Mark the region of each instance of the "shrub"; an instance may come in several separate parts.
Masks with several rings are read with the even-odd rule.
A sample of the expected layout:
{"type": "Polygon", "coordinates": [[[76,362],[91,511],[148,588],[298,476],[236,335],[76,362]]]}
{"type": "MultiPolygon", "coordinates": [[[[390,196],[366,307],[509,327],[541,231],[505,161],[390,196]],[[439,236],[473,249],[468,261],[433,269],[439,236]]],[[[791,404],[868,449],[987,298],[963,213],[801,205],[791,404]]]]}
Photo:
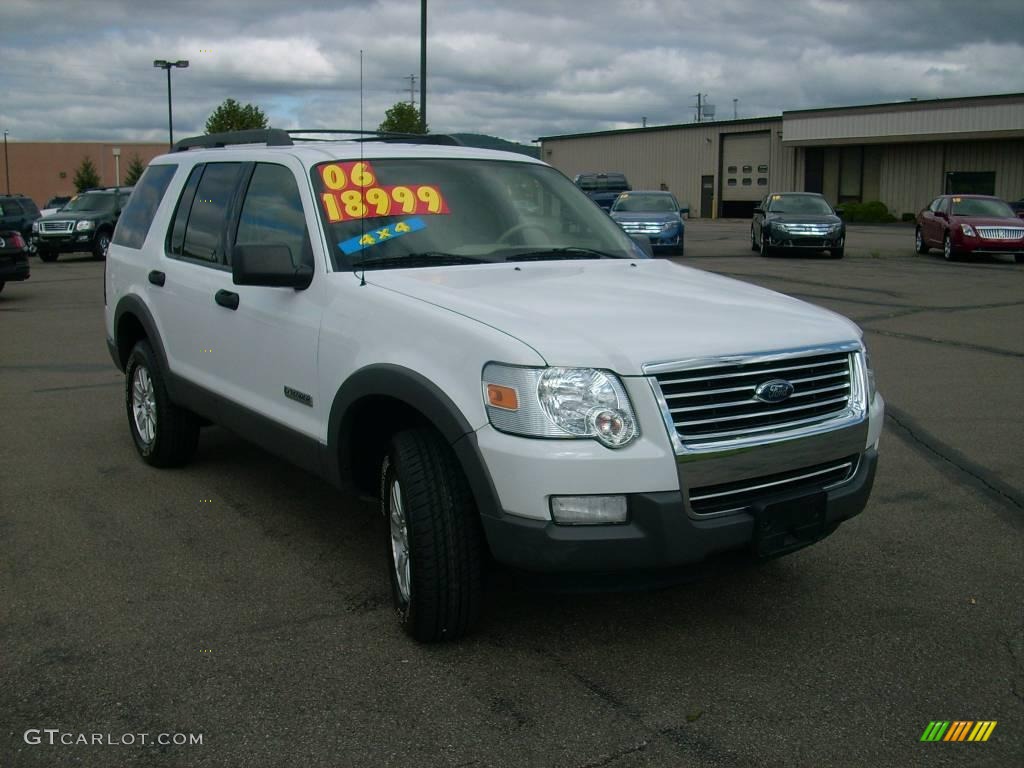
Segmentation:
{"type": "Polygon", "coordinates": [[[847,222],[858,223],[887,223],[896,221],[896,217],[890,213],[884,203],[876,200],[864,203],[846,203],[841,206],[844,210],[844,218],[847,222]]]}
{"type": "Polygon", "coordinates": [[[911,223],[916,221],[916,214],[911,212],[904,212],[899,219],[903,222],[911,222],[911,223]]]}

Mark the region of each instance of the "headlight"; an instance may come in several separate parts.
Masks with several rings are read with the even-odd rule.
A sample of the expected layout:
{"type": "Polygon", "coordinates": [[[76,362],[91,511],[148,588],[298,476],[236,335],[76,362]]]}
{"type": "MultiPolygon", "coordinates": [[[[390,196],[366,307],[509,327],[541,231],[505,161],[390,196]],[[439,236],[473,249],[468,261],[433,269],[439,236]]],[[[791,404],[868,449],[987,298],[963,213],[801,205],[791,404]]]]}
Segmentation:
{"type": "Polygon", "coordinates": [[[842,225],[843,224],[839,223],[829,225],[829,232],[838,232],[842,229],[842,225]]]}
{"type": "Polygon", "coordinates": [[[32,232],[34,233],[38,233],[39,231],[39,226],[38,221],[33,221],[31,227],[32,232]]]}
{"type": "Polygon", "coordinates": [[[961,228],[964,235],[972,237],[975,237],[976,235],[974,228],[968,224],[961,224],[961,228]]]}
{"type": "Polygon", "coordinates": [[[491,424],[501,431],[532,437],[594,439],[611,448],[625,447],[639,435],[635,416],[624,388],[616,375],[602,370],[582,368],[528,368],[489,363],[483,371],[483,395],[491,424]]]}
{"type": "Polygon", "coordinates": [[[875,376],[872,366],[870,356],[866,346],[864,346],[863,353],[864,367],[867,380],[867,400],[869,408],[874,401],[877,390],[875,376]]]}
{"type": "Polygon", "coordinates": [[[90,220],[82,220],[77,223],[75,227],[76,231],[85,231],[90,230],[94,228],[94,222],[90,220]]]}
{"type": "Polygon", "coordinates": [[[661,224],[661,231],[666,232],[664,231],[669,231],[676,228],[679,223],[674,221],[669,221],[661,224]]]}

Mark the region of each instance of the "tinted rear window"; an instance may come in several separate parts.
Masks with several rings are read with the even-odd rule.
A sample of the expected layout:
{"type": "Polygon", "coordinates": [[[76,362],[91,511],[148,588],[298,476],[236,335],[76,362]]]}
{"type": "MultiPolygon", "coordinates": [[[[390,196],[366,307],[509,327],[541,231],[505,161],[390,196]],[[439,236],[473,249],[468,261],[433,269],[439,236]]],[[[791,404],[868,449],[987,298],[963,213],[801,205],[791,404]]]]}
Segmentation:
{"type": "Polygon", "coordinates": [[[134,189],[118,221],[113,240],[115,244],[138,249],[142,247],[156,212],[169,184],[177,169],[177,165],[151,165],[146,170],[134,189]]]}

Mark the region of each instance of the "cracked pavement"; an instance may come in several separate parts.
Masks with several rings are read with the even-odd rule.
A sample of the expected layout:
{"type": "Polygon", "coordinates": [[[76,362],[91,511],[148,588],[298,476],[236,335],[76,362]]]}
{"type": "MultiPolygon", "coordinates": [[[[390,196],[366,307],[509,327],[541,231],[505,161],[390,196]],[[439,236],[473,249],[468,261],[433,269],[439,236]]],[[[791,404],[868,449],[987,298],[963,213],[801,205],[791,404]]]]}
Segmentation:
{"type": "Polygon", "coordinates": [[[216,428],[204,431],[197,460],[184,470],[154,471],[138,461],[126,428],[121,377],[108,360],[102,328],[102,264],[72,257],[32,266],[33,278],[0,293],[0,551],[0,765],[7,766],[630,766],[1009,766],[1024,757],[1024,462],[1024,265],[996,262],[953,264],[913,254],[911,228],[851,226],[846,259],[761,258],[747,250],[747,222],[690,222],[684,263],[759,283],[844,313],[862,324],[889,412],[875,487],[868,509],[824,542],[784,558],[671,589],[607,594],[546,593],[506,584],[488,591],[485,618],[477,634],[456,646],[420,647],[403,637],[392,616],[384,567],[385,530],[370,503],[341,495],[325,484],[216,428]],[[27,728],[56,728],[77,733],[202,732],[202,747],[27,746],[27,728]],[[935,719],[998,720],[989,743],[919,743],[922,730],[935,719]]]}

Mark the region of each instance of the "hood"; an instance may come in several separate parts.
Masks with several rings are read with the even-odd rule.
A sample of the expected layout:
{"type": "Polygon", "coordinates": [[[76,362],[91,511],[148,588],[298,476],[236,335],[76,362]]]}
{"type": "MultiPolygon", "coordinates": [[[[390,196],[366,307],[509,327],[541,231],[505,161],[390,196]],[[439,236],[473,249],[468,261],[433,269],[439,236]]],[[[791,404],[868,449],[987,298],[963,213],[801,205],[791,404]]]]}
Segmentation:
{"type": "Polygon", "coordinates": [[[757,352],[856,340],[861,336],[854,323],[832,312],[756,286],[665,261],[640,259],[513,263],[366,272],[367,282],[449,309],[510,334],[534,349],[551,365],[607,368],[624,375],[641,375],[643,364],[698,357],[757,352]]]}
{"type": "Polygon", "coordinates": [[[43,220],[52,221],[65,221],[92,220],[104,218],[112,215],[112,212],[96,211],[64,211],[62,210],[46,216],[41,216],[38,221],[42,222],[43,220]]]}
{"type": "Polygon", "coordinates": [[[1022,227],[1022,222],[1019,217],[993,217],[971,216],[963,216],[955,215],[951,218],[958,223],[964,223],[972,226],[995,227],[1022,227]]]}
{"type": "Polygon", "coordinates": [[[680,222],[682,221],[678,212],[669,211],[663,212],[617,212],[611,212],[611,217],[618,222],[653,222],[657,223],[668,222],[680,222]]]}

